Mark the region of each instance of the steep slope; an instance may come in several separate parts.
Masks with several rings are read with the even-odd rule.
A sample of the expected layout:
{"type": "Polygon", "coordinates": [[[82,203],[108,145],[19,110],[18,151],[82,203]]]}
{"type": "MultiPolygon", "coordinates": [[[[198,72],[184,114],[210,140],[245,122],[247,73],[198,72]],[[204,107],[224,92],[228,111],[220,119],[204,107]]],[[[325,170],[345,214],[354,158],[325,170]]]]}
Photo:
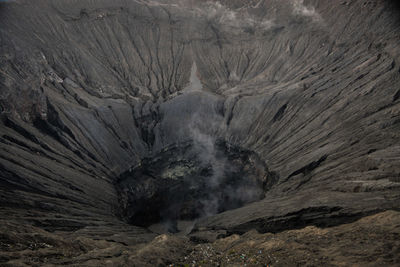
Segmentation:
{"type": "MultiPolygon", "coordinates": [[[[388,1],[342,1],[260,0],[255,1],[91,0],[0,1],[0,101],[1,115],[0,138],[0,216],[14,223],[27,223],[51,231],[76,231],[83,236],[103,238],[132,244],[150,240],[156,235],[135,221],[142,221],[134,209],[139,203],[162,203],[171,192],[184,192],[186,215],[196,207],[203,212],[189,218],[197,219],[192,234],[219,230],[226,234],[241,233],[254,229],[261,232],[280,231],[307,225],[332,226],[384,210],[400,208],[400,73],[399,20],[395,4],[388,1]],[[234,187],[218,198],[210,199],[210,194],[198,197],[201,201],[186,198],[194,184],[185,177],[202,177],[207,185],[198,187],[211,191],[226,187],[232,174],[238,172],[256,181],[243,192],[234,187]],[[168,192],[172,185],[189,189],[168,192]],[[231,200],[239,204],[224,209],[231,200]],[[261,189],[263,197],[252,196],[261,189]]],[[[183,219],[183,207],[179,207],[176,219],[183,219]]],[[[150,207],[157,214],[165,206],[150,207]]],[[[160,212],[154,220],[163,220],[160,212]]]]}

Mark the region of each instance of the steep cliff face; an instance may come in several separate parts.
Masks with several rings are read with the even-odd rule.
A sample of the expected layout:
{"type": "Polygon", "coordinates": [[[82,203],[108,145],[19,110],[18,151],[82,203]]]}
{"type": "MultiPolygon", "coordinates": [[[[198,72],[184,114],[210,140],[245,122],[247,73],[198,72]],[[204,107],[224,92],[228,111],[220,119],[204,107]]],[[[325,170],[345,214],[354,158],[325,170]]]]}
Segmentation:
{"type": "MultiPolygon", "coordinates": [[[[201,204],[200,210],[208,210],[208,204],[196,203],[191,192],[199,187],[208,191],[200,199],[210,199],[210,192],[225,192],[217,198],[211,213],[203,212],[191,217],[199,218],[192,232],[211,229],[239,233],[254,229],[264,232],[285,230],[310,224],[329,226],[349,221],[386,209],[398,209],[400,197],[400,27],[396,4],[389,1],[348,1],[256,0],[252,1],[96,0],[28,1],[0,1],[0,101],[1,115],[0,138],[0,216],[6,221],[30,223],[47,230],[78,231],[78,235],[95,236],[135,243],[155,237],[147,229],[128,224],[145,220],[134,210],[144,195],[148,196],[144,203],[157,203],[151,210],[157,213],[164,208],[166,195],[181,192],[189,215],[201,204]],[[234,173],[244,174],[229,186],[236,189],[224,191],[234,173]],[[201,177],[201,186],[186,177],[201,177]],[[246,187],[251,179],[249,190],[240,193],[237,188],[246,187]],[[238,204],[221,209],[231,200],[238,204]],[[178,186],[178,191],[170,190],[170,186],[178,186]],[[117,232],[127,232],[123,238],[117,232]]],[[[163,217],[156,213],[154,221],[163,217]]]]}

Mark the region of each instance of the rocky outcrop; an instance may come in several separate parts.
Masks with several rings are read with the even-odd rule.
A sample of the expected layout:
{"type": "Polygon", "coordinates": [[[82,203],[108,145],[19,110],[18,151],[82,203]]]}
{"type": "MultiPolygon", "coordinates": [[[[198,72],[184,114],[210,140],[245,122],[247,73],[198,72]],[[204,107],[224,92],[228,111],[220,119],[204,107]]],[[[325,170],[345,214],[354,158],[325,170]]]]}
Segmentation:
{"type": "Polygon", "coordinates": [[[50,233],[38,228],[26,225],[16,225],[9,222],[2,222],[0,228],[3,233],[0,237],[0,262],[8,262],[3,266],[24,266],[29,265],[52,266],[56,265],[89,266],[109,265],[118,266],[152,266],[156,265],[193,266],[233,266],[237,265],[258,266],[270,265],[279,266],[295,266],[299,264],[309,264],[329,266],[353,265],[358,266],[398,266],[400,261],[399,256],[399,236],[400,216],[398,211],[387,211],[366,217],[358,221],[329,228],[321,228],[310,226],[297,230],[289,230],[274,234],[270,233],[261,234],[254,230],[242,235],[232,235],[207,243],[195,243],[187,237],[163,234],[156,237],[150,242],[134,245],[116,242],[110,236],[107,240],[84,236],[82,232],[68,233],[50,233]]]}

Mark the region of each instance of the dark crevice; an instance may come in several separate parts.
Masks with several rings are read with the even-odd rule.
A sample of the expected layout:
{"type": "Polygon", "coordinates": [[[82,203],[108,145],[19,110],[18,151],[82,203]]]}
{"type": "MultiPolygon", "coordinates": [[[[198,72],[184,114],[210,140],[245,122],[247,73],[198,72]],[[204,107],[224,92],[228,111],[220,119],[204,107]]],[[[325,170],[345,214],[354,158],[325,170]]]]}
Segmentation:
{"type": "Polygon", "coordinates": [[[341,207],[320,206],[318,207],[311,207],[302,209],[298,211],[289,213],[282,216],[256,219],[254,220],[229,230],[228,235],[235,234],[243,234],[255,228],[259,233],[278,233],[290,229],[300,229],[311,225],[323,228],[336,226],[356,221],[366,216],[378,213],[378,212],[383,211],[379,209],[366,212],[360,212],[356,213],[343,211],[341,207]]]}
{"type": "Polygon", "coordinates": [[[283,105],[277,112],[274,116],[272,121],[275,122],[281,120],[287,107],[287,103],[283,105]]]}
{"type": "Polygon", "coordinates": [[[26,138],[35,143],[39,144],[39,142],[35,136],[31,133],[19,125],[17,124],[7,117],[5,117],[4,119],[3,117],[3,122],[6,127],[10,128],[26,138]]]}
{"type": "Polygon", "coordinates": [[[400,90],[398,90],[393,97],[392,103],[393,102],[397,101],[400,97],[400,90]]]}
{"type": "Polygon", "coordinates": [[[13,172],[6,169],[6,167],[0,163],[0,184],[2,189],[7,189],[7,191],[12,191],[19,190],[42,195],[50,197],[54,197],[54,195],[52,195],[29,184],[27,180],[13,172]]]}
{"type": "Polygon", "coordinates": [[[314,161],[299,169],[290,174],[286,179],[285,182],[289,180],[290,178],[299,174],[303,174],[306,175],[310,173],[315,169],[320,166],[320,164],[326,160],[328,156],[326,154],[319,159],[320,160],[314,161]]]}
{"type": "Polygon", "coordinates": [[[73,140],[77,140],[72,132],[61,120],[58,113],[53,105],[52,106],[48,99],[47,98],[47,106],[48,112],[47,119],[49,123],[58,128],[62,131],[69,135],[73,140]]]}

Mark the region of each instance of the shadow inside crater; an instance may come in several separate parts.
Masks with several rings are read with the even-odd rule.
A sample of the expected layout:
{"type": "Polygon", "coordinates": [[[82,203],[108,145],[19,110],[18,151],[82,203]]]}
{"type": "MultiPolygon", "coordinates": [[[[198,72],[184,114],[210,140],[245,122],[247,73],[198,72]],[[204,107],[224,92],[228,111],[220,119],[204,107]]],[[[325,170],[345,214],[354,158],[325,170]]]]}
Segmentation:
{"type": "Polygon", "coordinates": [[[276,180],[275,175],[269,172],[262,160],[254,152],[230,145],[218,140],[213,151],[210,155],[206,155],[202,149],[190,142],[183,145],[179,145],[166,149],[150,158],[144,158],[140,165],[122,174],[119,178],[116,187],[119,192],[120,210],[120,217],[131,224],[146,227],[156,223],[168,224],[168,232],[177,232],[177,221],[182,220],[190,221],[201,217],[210,216],[228,210],[237,208],[265,197],[265,192],[276,180]]]}

